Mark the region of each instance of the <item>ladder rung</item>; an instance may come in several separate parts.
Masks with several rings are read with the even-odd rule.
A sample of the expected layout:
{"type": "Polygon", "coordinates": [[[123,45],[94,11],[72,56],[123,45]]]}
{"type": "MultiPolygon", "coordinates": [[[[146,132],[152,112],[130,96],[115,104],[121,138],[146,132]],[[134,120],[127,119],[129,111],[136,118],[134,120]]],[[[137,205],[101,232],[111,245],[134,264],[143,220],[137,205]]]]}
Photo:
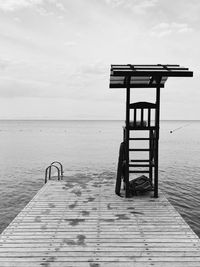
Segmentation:
{"type": "Polygon", "coordinates": [[[150,140],[150,138],[129,138],[129,140],[150,140]]]}
{"type": "Polygon", "coordinates": [[[153,167],[156,165],[152,164],[129,164],[129,167],[153,167]]]}
{"type": "Polygon", "coordinates": [[[129,131],[138,130],[155,130],[156,128],[156,126],[129,126],[129,131]]]}
{"type": "Polygon", "coordinates": [[[139,171],[129,171],[129,173],[149,173],[149,171],[143,171],[137,170],[139,171]]]}
{"type": "Polygon", "coordinates": [[[136,159],[134,160],[129,160],[132,162],[150,162],[150,160],[145,159],[147,160],[140,159],[136,159]]]}
{"type": "Polygon", "coordinates": [[[150,149],[129,149],[129,151],[150,151],[150,149]]]}

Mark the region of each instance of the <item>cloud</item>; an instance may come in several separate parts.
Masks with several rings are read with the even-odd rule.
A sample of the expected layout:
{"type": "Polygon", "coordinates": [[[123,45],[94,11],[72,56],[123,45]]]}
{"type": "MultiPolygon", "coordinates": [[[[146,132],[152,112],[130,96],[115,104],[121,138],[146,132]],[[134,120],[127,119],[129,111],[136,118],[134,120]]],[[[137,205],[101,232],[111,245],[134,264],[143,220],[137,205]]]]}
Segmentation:
{"type": "Polygon", "coordinates": [[[4,60],[0,59],[0,71],[3,71],[8,67],[9,63],[7,60],[4,60]]]}
{"type": "Polygon", "coordinates": [[[18,23],[22,21],[21,20],[19,17],[14,17],[13,20],[18,23]]]}
{"type": "Polygon", "coordinates": [[[121,8],[121,7],[126,9],[131,10],[135,13],[139,13],[140,14],[145,13],[147,9],[154,7],[155,7],[158,2],[158,0],[104,0],[106,4],[107,4],[114,8],[121,8]]]}
{"type": "Polygon", "coordinates": [[[63,4],[59,2],[55,2],[55,6],[61,11],[65,11],[66,10],[63,4]]]}
{"type": "Polygon", "coordinates": [[[95,99],[102,95],[102,90],[99,90],[98,86],[100,86],[101,81],[94,75],[88,73],[84,75],[82,69],[81,72],[74,74],[74,76],[70,75],[66,75],[65,79],[60,80],[59,77],[55,78],[50,81],[33,79],[28,79],[30,78],[25,79],[18,77],[14,78],[9,76],[5,76],[0,79],[0,98],[11,98],[9,99],[18,98],[53,98],[57,99],[57,98],[80,99],[88,99],[88,95],[90,95],[90,99],[95,99]],[[91,91],[91,87],[95,85],[98,81],[98,85],[91,91]]]}
{"type": "Polygon", "coordinates": [[[141,13],[141,14],[146,12],[146,10],[150,8],[155,7],[158,1],[156,0],[145,0],[141,1],[137,1],[139,2],[135,3],[135,6],[131,7],[133,8],[133,12],[134,11],[137,13],[141,13]]]}
{"type": "Polygon", "coordinates": [[[175,33],[180,33],[178,34],[184,33],[188,33],[193,31],[193,30],[188,24],[184,23],[178,23],[172,22],[174,23],[168,23],[162,22],[157,25],[153,27],[150,34],[154,36],[161,37],[169,35],[175,33]]]}
{"type": "Polygon", "coordinates": [[[6,77],[2,77],[0,80],[0,97],[7,98],[27,97],[42,97],[42,95],[44,91],[44,89],[47,89],[49,85],[49,83],[38,81],[30,80],[26,80],[14,78],[6,77]]]}
{"type": "Polygon", "coordinates": [[[54,15],[54,12],[50,11],[49,11],[45,8],[42,6],[37,6],[37,10],[40,15],[45,16],[54,15]]]}
{"type": "Polygon", "coordinates": [[[43,2],[43,0],[5,0],[7,1],[3,0],[0,0],[0,9],[4,10],[5,11],[13,11],[17,9],[25,8],[30,7],[36,5],[42,4],[43,2]]]}
{"type": "Polygon", "coordinates": [[[64,42],[64,45],[68,47],[72,47],[77,45],[77,42],[73,41],[66,41],[68,42],[64,42]]]}
{"type": "Polygon", "coordinates": [[[0,70],[1,74],[0,85],[0,97],[3,98],[58,98],[88,98],[88,94],[92,98],[98,97],[98,92],[103,92],[99,90],[98,91],[96,83],[98,83],[98,86],[107,80],[107,76],[105,79],[105,73],[108,73],[108,66],[99,61],[75,65],[75,66],[63,64],[53,65],[46,65],[41,64],[40,67],[36,67],[35,63],[17,62],[12,61],[0,60],[0,70]],[[95,84],[95,89],[90,90],[95,84]]]}
{"type": "Polygon", "coordinates": [[[21,9],[26,8],[30,8],[36,6],[41,15],[47,15],[51,14],[45,8],[41,7],[48,3],[50,4],[54,4],[55,7],[60,11],[65,11],[65,9],[64,5],[56,0],[0,0],[0,9],[6,12],[10,12],[21,9]]]}
{"type": "Polygon", "coordinates": [[[98,61],[96,62],[94,62],[89,64],[85,64],[81,66],[80,67],[78,70],[79,74],[88,75],[100,75],[104,74],[107,70],[107,65],[102,63],[103,62],[98,61]]]}

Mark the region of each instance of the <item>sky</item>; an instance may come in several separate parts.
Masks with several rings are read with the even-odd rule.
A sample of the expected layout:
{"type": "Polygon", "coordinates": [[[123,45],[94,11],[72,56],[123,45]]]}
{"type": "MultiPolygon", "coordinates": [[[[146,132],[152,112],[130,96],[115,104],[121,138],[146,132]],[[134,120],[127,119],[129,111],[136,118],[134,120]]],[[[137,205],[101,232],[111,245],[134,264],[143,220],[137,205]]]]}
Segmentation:
{"type": "MultiPolygon", "coordinates": [[[[0,119],[68,119],[99,120],[109,119],[120,120],[125,118],[125,89],[109,89],[110,64],[177,64],[187,67],[194,72],[194,78],[169,78],[161,92],[161,120],[200,120],[200,31],[200,0],[73,0],[0,0],[0,119]]],[[[153,101],[154,89],[132,89],[133,100],[153,101]]]]}

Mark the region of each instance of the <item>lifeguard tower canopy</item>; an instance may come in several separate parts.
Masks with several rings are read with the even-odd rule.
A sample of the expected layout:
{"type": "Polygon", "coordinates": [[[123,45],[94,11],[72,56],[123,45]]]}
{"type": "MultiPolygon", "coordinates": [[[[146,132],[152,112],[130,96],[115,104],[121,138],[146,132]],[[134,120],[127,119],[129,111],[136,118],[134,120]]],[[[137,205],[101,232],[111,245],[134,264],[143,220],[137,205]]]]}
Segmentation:
{"type": "Polygon", "coordinates": [[[177,65],[167,65],[163,64],[151,65],[136,65],[129,64],[125,65],[111,65],[110,80],[110,88],[154,88],[158,87],[163,88],[166,81],[168,77],[192,77],[194,73],[187,68],[177,65]]]}

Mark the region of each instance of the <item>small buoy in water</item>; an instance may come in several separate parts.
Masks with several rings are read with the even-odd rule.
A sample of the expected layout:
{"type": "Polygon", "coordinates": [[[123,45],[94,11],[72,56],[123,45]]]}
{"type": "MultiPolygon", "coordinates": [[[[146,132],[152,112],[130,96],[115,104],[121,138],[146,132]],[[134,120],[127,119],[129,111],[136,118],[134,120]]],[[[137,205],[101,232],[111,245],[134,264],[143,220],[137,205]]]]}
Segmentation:
{"type": "Polygon", "coordinates": [[[175,129],[170,131],[170,133],[174,133],[173,132],[181,129],[190,125],[191,124],[188,124],[184,125],[175,129]]]}

